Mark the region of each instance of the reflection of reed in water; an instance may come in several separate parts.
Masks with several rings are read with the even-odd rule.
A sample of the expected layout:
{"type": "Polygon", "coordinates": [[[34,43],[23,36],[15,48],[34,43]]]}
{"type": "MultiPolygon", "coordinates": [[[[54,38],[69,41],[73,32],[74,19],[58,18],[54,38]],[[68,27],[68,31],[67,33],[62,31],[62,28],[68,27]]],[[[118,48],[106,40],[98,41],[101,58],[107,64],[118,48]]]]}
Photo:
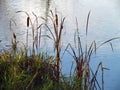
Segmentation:
{"type": "Polygon", "coordinates": [[[47,18],[48,15],[51,2],[51,0],[46,0],[46,6],[45,17],[47,18]]]}
{"type": "MultiPolygon", "coordinates": [[[[45,23],[49,22],[48,21],[48,18],[47,20],[48,16],[49,12],[50,12],[50,8],[51,2],[53,0],[45,0],[45,12],[44,13],[45,17],[44,15],[45,23]]],[[[43,40],[42,45],[48,47],[47,45],[49,44],[47,44],[48,38],[44,37],[43,38],[42,36],[43,40]]],[[[46,32],[47,30],[48,29],[44,28],[44,25],[43,27],[45,30],[43,32],[44,36],[45,35],[48,33],[46,32]]]]}

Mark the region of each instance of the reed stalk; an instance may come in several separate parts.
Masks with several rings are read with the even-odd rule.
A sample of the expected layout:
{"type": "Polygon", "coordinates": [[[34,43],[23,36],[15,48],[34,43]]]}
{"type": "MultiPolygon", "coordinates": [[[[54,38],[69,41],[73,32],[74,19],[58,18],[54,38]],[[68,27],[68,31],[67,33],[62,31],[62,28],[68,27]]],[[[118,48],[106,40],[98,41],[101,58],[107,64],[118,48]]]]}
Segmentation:
{"type": "MultiPolygon", "coordinates": [[[[60,68],[60,48],[61,46],[60,45],[63,28],[63,24],[64,24],[65,17],[62,19],[60,23],[59,22],[57,13],[53,14],[52,10],[51,13],[52,16],[49,16],[51,21],[52,21],[53,26],[54,28],[54,32],[52,32],[52,31],[49,27],[49,26],[45,24],[41,24],[38,28],[39,28],[43,25],[47,26],[46,27],[49,31],[52,36],[53,41],[54,40],[55,45],[54,50],[55,48],[55,67],[56,73],[55,71],[56,81],[59,82],[59,78],[60,68]],[[59,27],[60,25],[60,29],[59,27]]],[[[51,38],[49,35],[44,35],[46,36],[50,38],[51,38]]],[[[43,17],[41,18],[45,20],[47,20],[43,18],[43,17]]]]}
{"type": "Polygon", "coordinates": [[[22,12],[26,14],[27,16],[27,28],[26,41],[26,46],[27,44],[26,48],[28,45],[28,28],[31,24],[32,34],[32,54],[34,55],[35,54],[34,43],[35,39],[34,32],[35,31],[34,28],[34,23],[33,23],[31,18],[29,14],[27,12],[23,11],[18,11],[15,13],[21,13],[22,12]]]}
{"type": "Polygon", "coordinates": [[[90,45],[89,45],[87,41],[88,29],[90,14],[90,12],[89,12],[87,17],[86,30],[86,40],[84,40],[86,44],[85,45],[83,49],[83,47],[80,35],[79,36],[78,26],[78,22],[76,18],[76,31],[74,35],[74,37],[75,49],[69,42],[68,45],[67,45],[65,50],[63,54],[64,56],[65,52],[67,52],[72,56],[76,63],[76,78],[81,81],[79,83],[81,90],[93,90],[98,87],[100,89],[104,90],[104,86],[103,71],[102,63],[99,64],[97,69],[94,75],[94,73],[93,73],[92,69],[91,69],[89,64],[91,59],[91,57],[94,53],[95,55],[97,50],[98,49],[105,44],[107,43],[111,44],[110,45],[113,52],[113,47],[111,41],[118,39],[119,39],[119,37],[113,38],[105,41],[99,45],[97,47],[96,42],[95,40],[92,41],[90,45]],[[97,76],[98,70],[101,65],[102,70],[101,68],[102,72],[102,89],[100,86],[96,78],[97,76]],[[91,74],[93,74],[93,78],[90,77],[91,74]],[[73,52],[68,51],[70,50],[73,52]],[[77,41],[77,45],[76,43],[77,41]]]}

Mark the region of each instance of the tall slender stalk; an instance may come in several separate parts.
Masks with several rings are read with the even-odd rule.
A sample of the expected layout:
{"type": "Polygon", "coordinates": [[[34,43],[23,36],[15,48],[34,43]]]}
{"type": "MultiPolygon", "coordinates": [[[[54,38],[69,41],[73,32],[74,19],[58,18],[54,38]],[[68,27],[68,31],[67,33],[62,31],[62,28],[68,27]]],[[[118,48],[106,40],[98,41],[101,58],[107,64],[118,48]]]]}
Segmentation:
{"type": "Polygon", "coordinates": [[[27,17],[27,29],[26,40],[26,48],[28,48],[28,33],[29,21],[29,19],[31,18],[27,17]]]}
{"type": "MultiPolygon", "coordinates": [[[[58,16],[55,12],[55,14],[52,18],[53,23],[54,27],[55,39],[55,54],[56,52],[55,57],[55,63],[56,75],[56,79],[58,83],[59,81],[59,77],[60,63],[60,48],[61,34],[63,29],[63,25],[64,21],[65,18],[63,18],[60,24],[60,29],[58,29],[58,25],[59,21],[58,23],[59,19],[58,21],[58,16]]],[[[52,11],[51,12],[52,14],[52,11]]]]}
{"type": "MultiPolygon", "coordinates": [[[[49,31],[52,36],[52,39],[53,39],[55,44],[54,48],[55,52],[55,67],[56,73],[55,71],[56,81],[59,82],[59,78],[60,68],[60,51],[61,45],[60,45],[63,28],[63,23],[64,25],[65,16],[62,20],[61,18],[61,22],[59,24],[58,20],[59,22],[57,13],[53,14],[52,10],[51,13],[52,16],[49,16],[49,17],[52,22],[54,29],[53,33],[52,31],[47,24],[41,24],[38,28],[41,28],[42,25],[45,25],[46,27],[49,31]]],[[[46,36],[50,38],[51,38],[49,35],[44,35],[46,36]]],[[[43,18],[43,17],[41,18],[45,20],[47,20],[43,18]]]]}
{"type": "MultiPolygon", "coordinates": [[[[24,12],[27,16],[27,27],[29,27],[29,25],[31,25],[32,29],[31,27],[32,31],[32,54],[34,55],[35,54],[34,45],[34,26],[32,21],[28,13],[24,11],[18,11],[15,13],[19,13],[24,12]],[[30,24],[29,23],[30,21],[30,24]]],[[[26,42],[28,42],[28,32],[26,36],[27,37],[26,41],[27,40],[26,42]]],[[[28,29],[27,28],[27,30],[28,30],[28,29]]]]}

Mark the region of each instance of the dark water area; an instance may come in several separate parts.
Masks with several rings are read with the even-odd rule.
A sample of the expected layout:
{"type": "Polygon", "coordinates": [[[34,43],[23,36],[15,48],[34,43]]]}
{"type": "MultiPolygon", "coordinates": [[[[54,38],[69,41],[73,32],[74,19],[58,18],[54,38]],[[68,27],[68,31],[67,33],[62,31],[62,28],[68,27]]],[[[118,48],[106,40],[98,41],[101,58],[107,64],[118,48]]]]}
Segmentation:
{"type": "MultiPolygon", "coordinates": [[[[34,21],[34,17],[32,13],[33,11],[39,18],[42,16],[42,17],[46,17],[51,13],[48,11],[52,10],[55,11],[55,7],[60,16],[63,17],[65,16],[66,18],[64,26],[63,37],[62,41],[63,49],[64,49],[68,42],[74,45],[74,43],[73,38],[76,27],[76,17],[78,21],[78,26],[80,30],[80,35],[83,40],[83,44],[84,44],[85,34],[86,20],[88,12],[91,11],[89,25],[88,35],[87,40],[88,38],[88,44],[89,44],[94,40],[96,40],[97,45],[98,45],[104,41],[110,39],[114,37],[120,37],[120,1],[118,0],[0,0],[0,40],[2,40],[2,42],[0,42],[0,48],[6,48],[6,45],[10,45],[11,41],[10,28],[10,20],[14,20],[15,21],[17,25],[15,25],[12,21],[12,31],[16,33],[17,37],[17,40],[24,42],[25,42],[26,28],[26,18],[27,16],[23,13],[15,13],[18,11],[24,11],[28,12],[34,21]]],[[[103,46],[98,50],[96,55],[93,55],[90,64],[91,62],[91,67],[95,70],[96,70],[98,63],[102,61],[103,62],[103,66],[110,69],[111,70],[105,70],[104,75],[105,86],[105,90],[119,90],[120,88],[119,84],[120,82],[119,78],[120,74],[120,69],[119,71],[120,65],[120,40],[116,40],[112,42],[113,44],[114,51],[113,53],[109,44],[107,44],[103,46]]],[[[70,55],[67,54],[66,53],[62,59],[62,70],[64,74],[69,74],[70,68],[71,65],[74,61],[70,55]]],[[[48,51],[48,53],[53,53],[53,50],[50,49],[53,48],[53,43],[52,41],[43,39],[42,42],[41,48],[46,47],[44,50],[48,51]]],[[[100,75],[97,79],[101,80],[100,75]]],[[[41,18],[38,23],[41,23],[41,18]]],[[[29,33],[30,35],[28,36],[31,36],[31,32],[29,33]]],[[[29,40],[29,43],[31,43],[31,40],[29,40]]],[[[48,32],[44,32],[42,33],[46,33],[48,32]]]]}

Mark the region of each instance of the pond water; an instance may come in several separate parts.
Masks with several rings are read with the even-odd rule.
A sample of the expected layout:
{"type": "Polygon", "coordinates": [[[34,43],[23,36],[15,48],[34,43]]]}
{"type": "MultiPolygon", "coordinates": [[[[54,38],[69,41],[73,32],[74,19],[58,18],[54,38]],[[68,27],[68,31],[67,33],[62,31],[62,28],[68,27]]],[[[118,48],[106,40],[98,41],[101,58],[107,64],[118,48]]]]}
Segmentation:
{"type": "MultiPolygon", "coordinates": [[[[96,40],[96,43],[99,44],[104,41],[110,39],[114,37],[120,37],[120,1],[118,0],[0,0],[0,40],[2,40],[2,42],[0,42],[0,48],[5,48],[7,44],[8,46],[10,43],[10,20],[14,20],[15,21],[17,25],[15,26],[13,22],[12,25],[12,31],[14,31],[17,35],[17,40],[24,42],[25,41],[26,25],[26,15],[23,13],[16,13],[16,11],[25,11],[29,13],[32,18],[34,18],[33,14],[31,13],[33,12],[39,17],[45,17],[49,14],[49,10],[53,10],[54,13],[56,7],[57,12],[63,17],[65,16],[66,18],[64,26],[63,37],[65,39],[62,39],[63,47],[64,48],[68,42],[69,43],[74,44],[73,40],[73,36],[76,28],[76,17],[78,21],[78,26],[80,30],[80,34],[83,39],[85,38],[85,28],[87,15],[89,11],[91,11],[89,24],[88,37],[87,37],[89,45],[91,41],[96,40]]],[[[105,90],[119,90],[120,88],[119,84],[120,82],[120,77],[119,79],[120,73],[120,69],[119,71],[120,63],[120,41],[116,39],[113,43],[114,52],[112,52],[109,44],[107,44],[102,47],[98,50],[97,54],[93,56],[91,62],[92,66],[90,67],[95,68],[96,68],[99,62],[102,61],[104,66],[110,69],[111,70],[105,71],[104,76],[105,86],[105,90]]],[[[62,71],[66,74],[68,74],[70,69],[71,62],[73,61],[69,55],[65,55],[62,62],[62,67],[63,65],[62,71]]],[[[47,42],[43,40],[44,42],[42,46],[40,47],[46,46],[49,52],[49,48],[54,45],[51,45],[52,41],[48,44],[47,42]]],[[[31,41],[28,42],[31,43],[31,41]]]]}

